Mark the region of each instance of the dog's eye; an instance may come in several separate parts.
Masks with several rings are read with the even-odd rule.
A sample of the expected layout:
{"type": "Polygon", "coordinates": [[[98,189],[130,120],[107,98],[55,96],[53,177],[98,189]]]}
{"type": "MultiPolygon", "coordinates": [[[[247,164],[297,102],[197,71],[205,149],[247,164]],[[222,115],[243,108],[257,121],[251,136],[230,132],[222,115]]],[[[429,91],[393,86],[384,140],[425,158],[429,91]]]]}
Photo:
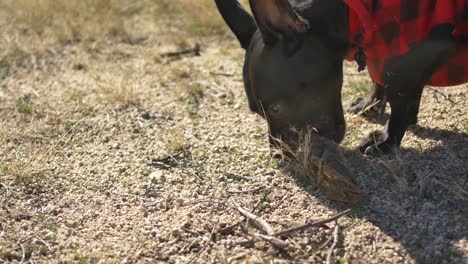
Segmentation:
{"type": "Polygon", "coordinates": [[[272,104],[274,105],[270,106],[269,111],[270,109],[270,113],[274,114],[278,114],[281,110],[281,105],[279,104],[272,104]]]}

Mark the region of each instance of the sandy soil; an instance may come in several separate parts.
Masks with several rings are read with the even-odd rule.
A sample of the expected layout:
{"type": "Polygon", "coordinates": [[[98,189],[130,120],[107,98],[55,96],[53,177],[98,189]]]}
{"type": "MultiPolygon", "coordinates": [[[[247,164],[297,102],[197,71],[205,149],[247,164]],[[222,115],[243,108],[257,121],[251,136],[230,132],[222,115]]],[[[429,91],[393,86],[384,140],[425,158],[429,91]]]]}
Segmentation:
{"type": "MultiPolygon", "coordinates": [[[[381,126],[381,122],[347,114],[348,131],[343,147],[354,176],[365,194],[362,203],[352,206],[328,201],[306,178],[281,172],[277,161],[271,159],[265,121],[249,112],[243,90],[241,71],[243,53],[234,39],[201,39],[202,56],[185,56],[172,60],[159,56],[163,52],[179,50],[179,46],[152,40],[131,44],[120,43],[92,48],[73,43],[37,54],[0,75],[0,262],[74,262],[85,263],[158,262],[181,263],[323,263],[331,253],[331,263],[463,263],[468,261],[468,116],[467,85],[444,89],[441,93],[425,89],[419,123],[406,134],[400,155],[375,159],[364,157],[352,150],[364,135],[381,126]],[[282,238],[288,243],[286,249],[279,249],[260,239],[246,235],[259,230],[234,210],[230,198],[270,223],[275,231],[330,217],[350,207],[353,213],[334,222],[282,238]],[[339,225],[338,239],[334,241],[333,231],[339,225]]],[[[365,93],[361,87],[370,81],[366,75],[356,73],[354,65],[347,64],[344,104],[365,93]]],[[[190,46],[199,40],[187,40],[190,46]]]]}

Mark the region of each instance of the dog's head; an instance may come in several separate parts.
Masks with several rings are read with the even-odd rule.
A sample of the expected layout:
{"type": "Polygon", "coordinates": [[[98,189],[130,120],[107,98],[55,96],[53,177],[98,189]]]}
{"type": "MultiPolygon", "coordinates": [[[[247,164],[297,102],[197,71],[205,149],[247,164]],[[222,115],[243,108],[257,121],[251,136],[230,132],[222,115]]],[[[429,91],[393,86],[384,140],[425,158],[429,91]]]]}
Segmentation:
{"type": "MultiPolygon", "coordinates": [[[[291,133],[291,127],[302,130],[313,126],[320,134],[337,142],[342,140],[345,130],[345,125],[341,100],[341,90],[343,78],[342,63],[346,47],[336,42],[322,25],[313,25],[317,20],[312,17],[320,12],[308,12],[307,7],[303,7],[305,19],[296,14],[287,0],[250,0],[254,17],[250,16],[236,0],[216,0],[218,9],[246,52],[243,75],[245,88],[251,110],[261,115],[267,120],[270,131],[272,137],[280,138],[292,147],[297,144],[296,133],[291,133]]],[[[316,8],[312,5],[308,8],[316,8]]]]}

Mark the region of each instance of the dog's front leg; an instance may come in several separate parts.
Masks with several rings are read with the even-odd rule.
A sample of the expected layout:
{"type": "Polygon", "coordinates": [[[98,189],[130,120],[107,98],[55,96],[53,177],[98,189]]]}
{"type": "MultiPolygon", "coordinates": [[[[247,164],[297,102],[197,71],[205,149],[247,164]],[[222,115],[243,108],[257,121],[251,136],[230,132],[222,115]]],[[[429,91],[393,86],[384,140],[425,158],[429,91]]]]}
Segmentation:
{"type": "Polygon", "coordinates": [[[378,155],[390,153],[399,146],[409,125],[416,124],[420,101],[423,89],[425,85],[430,79],[433,73],[450,59],[456,51],[456,47],[451,34],[454,26],[445,24],[434,27],[427,39],[418,45],[406,54],[389,60],[385,64],[383,80],[386,95],[391,107],[391,115],[383,132],[377,133],[372,133],[365,139],[361,143],[359,147],[361,152],[372,155],[378,155]]]}

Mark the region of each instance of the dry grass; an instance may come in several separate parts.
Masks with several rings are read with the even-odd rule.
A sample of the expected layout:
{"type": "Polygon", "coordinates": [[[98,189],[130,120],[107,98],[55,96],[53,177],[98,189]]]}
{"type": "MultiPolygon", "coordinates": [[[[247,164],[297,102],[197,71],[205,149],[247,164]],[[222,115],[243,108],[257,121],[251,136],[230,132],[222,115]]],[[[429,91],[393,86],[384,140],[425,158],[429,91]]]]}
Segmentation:
{"type": "Polygon", "coordinates": [[[5,0],[0,3],[0,13],[3,17],[3,27],[9,34],[5,41],[11,45],[21,43],[24,38],[35,40],[33,44],[42,43],[46,44],[88,41],[92,42],[116,39],[121,41],[133,43],[140,39],[149,37],[153,34],[188,36],[204,36],[226,34],[226,26],[217,13],[214,1],[182,0],[146,0],[142,1],[120,0],[89,0],[77,1],[55,0],[5,0]]]}
{"type": "MultiPolygon", "coordinates": [[[[178,33],[201,36],[218,35],[226,34],[226,26],[218,14],[214,1],[186,0],[153,0],[158,6],[158,15],[157,22],[163,23],[167,28],[166,33],[178,33]]],[[[241,1],[244,5],[248,4],[246,0],[241,1]]]]}
{"type": "MultiPolygon", "coordinates": [[[[236,199],[279,230],[332,215],[344,205],[326,200],[310,181],[318,185],[316,175],[336,173],[333,169],[344,164],[341,154],[332,151],[316,153],[311,149],[315,138],[304,136],[301,149],[293,156],[296,161],[294,176],[306,176],[307,182],[298,181],[271,166],[266,122],[248,111],[241,76],[243,52],[217,13],[213,1],[191,0],[114,0],[102,1],[0,0],[0,189],[0,262],[46,262],[83,263],[106,262],[179,263],[282,262],[325,263],[331,232],[325,227],[316,228],[289,237],[290,249],[279,251],[260,241],[249,242],[245,235],[238,215],[219,201],[225,201],[229,190],[239,190],[236,199]],[[184,56],[168,62],[156,59],[163,53],[193,46],[196,42],[202,47],[201,56],[184,56]],[[168,166],[156,166],[154,160],[173,155],[168,166]],[[265,185],[260,192],[242,192],[265,185]],[[209,74],[213,72],[234,73],[228,76],[209,74]]],[[[426,263],[435,258],[435,262],[462,263],[468,253],[466,238],[466,209],[458,200],[466,198],[466,142],[459,132],[467,129],[465,87],[447,91],[458,104],[453,105],[441,98],[437,102],[431,94],[424,93],[420,119],[429,137],[408,133],[403,144],[411,149],[400,162],[403,166],[394,173],[408,181],[395,185],[390,170],[379,162],[345,150],[353,178],[357,180],[367,200],[356,206],[355,219],[342,218],[338,223],[343,229],[335,261],[342,263],[367,262],[426,263]],[[418,191],[406,192],[405,186],[413,187],[412,172],[416,172],[418,191]]],[[[360,117],[346,114],[350,132],[342,146],[350,151],[366,133],[381,127],[360,117]]],[[[368,78],[354,72],[354,66],[346,68],[347,82],[351,78],[357,83],[369,82],[368,78]]],[[[344,86],[346,104],[356,95],[355,87],[344,86]]]]}
{"type": "Polygon", "coordinates": [[[167,154],[172,155],[180,151],[184,151],[188,148],[183,129],[177,128],[173,128],[171,129],[167,129],[169,130],[162,133],[166,135],[165,142],[165,149],[167,153],[167,154]]]}
{"type": "Polygon", "coordinates": [[[414,193],[417,188],[417,180],[421,181],[419,186],[424,186],[422,177],[418,177],[415,180],[415,176],[408,163],[404,159],[401,153],[397,152],[395,156],[390,159],[384,159],[380,162],[389,170],[391,176],[394,182],[396,188],[401,192],[410,194],[414,193]]]}
{"type": "Polygon", "coordinates": [[[100,86],[99,91],[101,95],[101,100],[97,100],[102,104],[108,104],[112,108],[125,108],[131,106],[140,106],[142,101],[142,100],[138,92],[138,88],[135,84],[136,80],[131,75],[131,69],[123,69],[123,76],[120,76],[115,79],[111,80],[100,80],[100,86]]]}
{"type": "Polygon", "coordinates": [[[0,2],[0,27],[6,36],[0,39],[0,77],[4,76],[11,71],[11,68],[23,62],[32,54],[40,53],[52,47],[59,48],[63,45],[74,43],[80,43],[90,49],[101,49],[110,44],[116,42],[132,44],[138,44],[145,41],[168,42],[176,43],[181,47],[193,44],[189,39],[213,36],[223,35],[228,38],[233,38],[226,30],[226,26],[217,12],[214,1],[182,0],[146,0],[142,1],[120,0],[89,0],[77,1],[55,0],[6,0],[0,2]]]}
{"type": "Polygon", "coordinates": [[[0,4],[6,19],[10,32],[12,32],[11,37],[20,39],[26,37],[50,44],[58,42],[63,43],[86,41],[93,41],[114,38],[124,39],[128,40],[129,36],[126,23],[138,12],[129,12],[130,9],[140,10],[138,5],[131,1],[122,0],[104,0],[96,1],[92,0],[76,1],[70,1],[60,0],[56,1],[48,0],[23,0],[15,1],[5,0],[0,4]]]}

